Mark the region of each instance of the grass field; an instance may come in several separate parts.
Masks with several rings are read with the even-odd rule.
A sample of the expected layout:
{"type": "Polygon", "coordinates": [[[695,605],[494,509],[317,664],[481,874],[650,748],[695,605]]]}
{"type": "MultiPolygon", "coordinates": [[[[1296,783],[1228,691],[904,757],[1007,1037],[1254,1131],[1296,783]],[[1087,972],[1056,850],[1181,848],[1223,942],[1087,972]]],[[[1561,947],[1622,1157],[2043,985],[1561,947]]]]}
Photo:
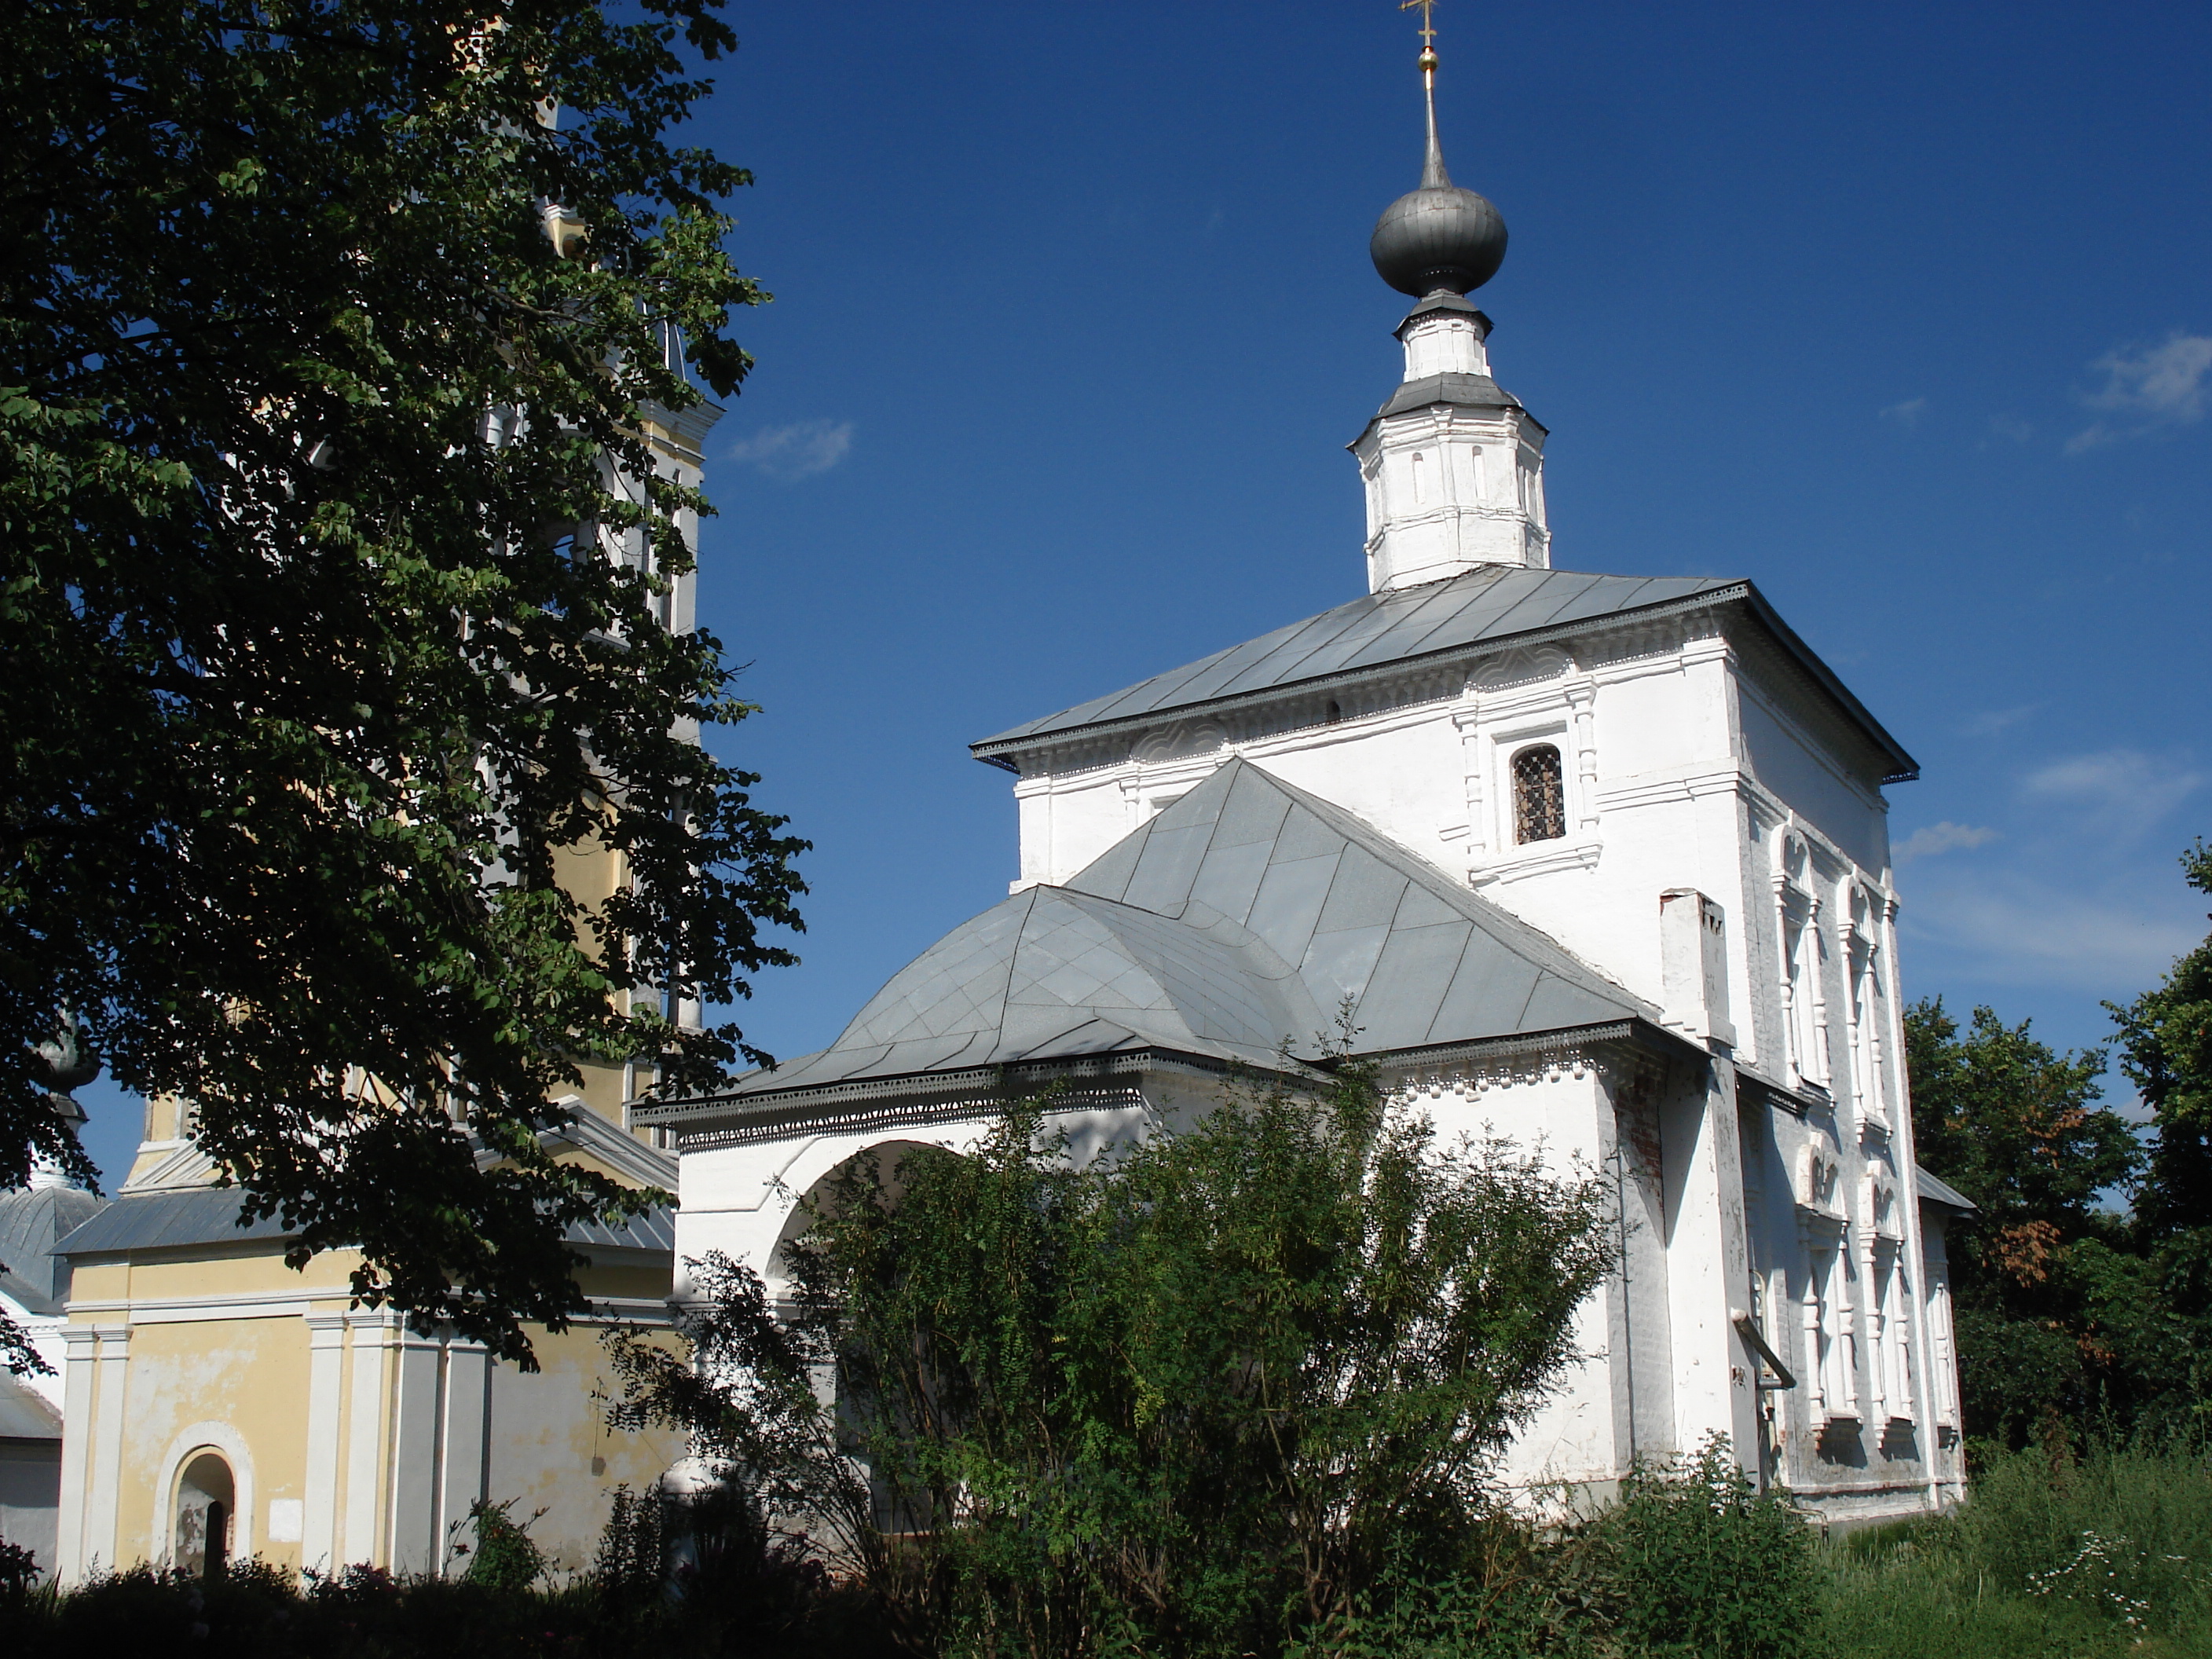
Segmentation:
{"type": "Polygon", "coordinates": [[[1971,1502],[1952,1517],[1869,1529],[1826,1542],[1819,1553],[1828,1611],[1824,1645],[1838,1659],[2082,1659],[2124,1655],[2132,1659],[2212,1659],[2212,1457],[2179,1451],[2094,1450],[2077,1460],[2054,1461],[2036,1451],[1990,1458],[1972,1484],[1971,1502]]]}

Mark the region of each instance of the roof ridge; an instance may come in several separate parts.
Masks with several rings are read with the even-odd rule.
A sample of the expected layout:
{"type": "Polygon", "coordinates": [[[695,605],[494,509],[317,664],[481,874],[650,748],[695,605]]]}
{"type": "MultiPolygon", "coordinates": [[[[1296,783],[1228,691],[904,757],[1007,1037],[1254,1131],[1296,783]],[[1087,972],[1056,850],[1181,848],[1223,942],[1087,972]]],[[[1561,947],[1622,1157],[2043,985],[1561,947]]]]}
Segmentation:
{"type": "Polygon", "coordinates": [[[1522,940],[1554,953],[1567,966],[1589,975],[1605,994],[1626,1000],[1628,1012],[1656,1020],[1662,1012],[1536,926],[1482,895],[1453,882],[1449,876],[1350,809],[1309,792],[1242,756],[1232,756],[1218,771],[1242,766],[1259,775],[1328,823],[1333,817],[1344,821],[1330,827],[1353,831],[1365,851],[1382,855],[1394,868],[1450,902],[1509,951],[1525,955],[1522,940]]]}

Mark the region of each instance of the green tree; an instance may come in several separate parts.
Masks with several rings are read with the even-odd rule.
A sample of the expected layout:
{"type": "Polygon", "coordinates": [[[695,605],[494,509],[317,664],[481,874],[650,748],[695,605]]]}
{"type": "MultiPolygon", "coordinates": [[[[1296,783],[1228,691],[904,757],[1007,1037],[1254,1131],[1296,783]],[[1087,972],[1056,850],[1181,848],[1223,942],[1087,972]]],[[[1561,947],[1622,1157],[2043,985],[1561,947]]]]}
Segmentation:
{"type": "MultiPolygon", "coordinates": [[[[2165,1313],[2154,1340],[2170,1370],[2166,1395],[2173,1413],[2202,1422],[2212,1411],[2212,937],[2176,961],[2160,986],[2124,1006],[2107,1004],[2119,1028],[2120,1065],[2152,1114],[2151,1146],[2146,1170],[2135,1194],[2135,1212],[2146,1253],[2148,1286],[2165,1313]]],[[[2180,857],[2186,881],[2199,892],[2212,894],[2212,851],[2201,838],[2180,857]]]]}
{"type": "Polygon", "coordinates": [[[0,258],[0,621],[10,653],[0,692],[0,1185],[19,1183],[37,1153],[86,1171],[37,1049],[65,1016],[127,1087],[193,1101],[199,1142],[245,1189],[248,1208],[298,1228],[295,1261],[338,1245],[363,1251],[356,1293],[453,1322],[526,1361],[525,1320],[557,1326],[580,1305],[562,1226],[639,1200],[542,1151],[538,1133],[580,1060],[647,1062],[670,1090],[711,1083],[746,1048],[734,1025],[690,1032],[665,1016],[675,999],[729,1001],[762,967],[790,960],[767,927],[795,925],[792,841],[696,732],[744,715],[715,640],[659,626],[659,602],[691,558],[678,520],[704,504],[654,467],[650,427],[701,398],[684,365],[726,396],[750,362],[726,331],[729,308],[764,298],[725,256],[722,200],[747,174],[668,135],[708,88],[688,67],[735,44],[708,0],[645,0],[620,17],[589,0],[29,0],[11,10],[0,76],[10,128],[0,180],[18,225],[0,258]],[[618,854],[627,878],[595,903],[562,886],[562,854],[582,847],[618,854]]]}
{"type": "Polygon", "coordinates": [[[726,1261],[705,1264],[718,1296],[695,1317],[690,1357],[632,1336],[616,1342],[630,1416],[687,1426],[769,1506],[812,1516],[832,1548],[877,1586],[912,1641],[955,1652],[1229,1654],[1277,1650],[1295,1637],[1326,1648],[1408,1574],[1449,1574],[1485,1510],[1496,1456],[1572,1357],[1572,1315],[1608,1267],[1601,1185],[1498,1144],[1440,1146],[1425,1120],[1386,1112],[1371,1073],[1347,1061],[1318,1094],[1284,1087],[1232,1101],[1194,1125],[1076,1168],[1032,1105],[1013,1111],[969,1157],[915,1148],[891,1167],[862,1158],[811,1202],[810,1231],[787,1252],[787,1317],[772,1329],[758,1280],[726,1261]],[[838,1403],[817,1404],[811,1382],[834,1373],[838,1403]]]}
{"type": "Polygon", "coordinates": [[[2124,1389],[2127,1367],[2115,1363],[2113,1319],[2127,1325],[2135,1303],[2123,1254],[2129,1240],[2124,1217],[2102,1206],[2100,1195],[2130,1183],[2142,1164],[2142,1146],[2126,1120],[2100,1103],[2104,1051],[2060,1052],[2032,1037],[2028,1021],[2008,1027],[1990,1008],[1978,1006],[1964,1034],[1938,999],[1917,1003],[1906,1011],[1905,1032],[1917,1156],[1976,1204],[1976,1213],[1954,1231],[1951,1256],[1963,1391],[1971,1433],[2018,1443],[2043,1425],[2076,1422],[2124,1389]]]}

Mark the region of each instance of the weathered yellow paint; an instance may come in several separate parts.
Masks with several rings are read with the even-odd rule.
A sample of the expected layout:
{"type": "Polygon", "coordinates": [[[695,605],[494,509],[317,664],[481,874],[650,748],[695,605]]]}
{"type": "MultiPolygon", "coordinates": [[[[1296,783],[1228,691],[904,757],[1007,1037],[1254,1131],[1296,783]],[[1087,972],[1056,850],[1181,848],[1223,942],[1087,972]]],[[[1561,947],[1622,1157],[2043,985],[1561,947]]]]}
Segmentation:
{"type": "Polygon", "coordinates": [[[186,1431],[203,1422],[227,1422],[243,1433],[251,1449],[254,1515],[250,1529],[252,1548],[262,1559],[296,1571],[301,1565],[297,1543],[270,1543],[266,1517],[273,1500],[304,1498],[305,1413],[283,1409],[283,1403],[307,1397],[307,1328],[298,1318],[228,1319],[142,1325],[133,1329],[117,1545],[119,1560],[164,1560],[169,1549],[178,1455],[191,1451],[186,1431]]]}
{"type": "MultiPolygon", "coordinates": [[[[471,1500],[508,1503],[559,1571],[587,1567],[618,1486],[649,1489],[684,1455],[679,1437],[613,1430],[606,1419],[617,1389],[600,1340],[611,1323],[665,1329],[673,1264],[668,1256],[614,1252],[579,1274],[595,1314],[563,1333],[532,1332],[540,1371],[530,1376],[449,1336],[415,1335],[390,1314],[352,1307],[349,1279],[359,1254],[330,1250],[294,1270],[276,1242],[244,1240],[76,1259],[69,1319],[72,1492],[64,1494],[64,1572],[170,1559],[180,1466],[204,1441],[232,1467],[239,1511],[233,1538],[248,1552],[289,1571],[326,1570],[361,1561],[404,1571],[454,1571],[471,1500]]],[[[135,1179],[177,1158],[185,1113],[167,1100],[151,1102],[135,1179]]],[[[629,1078],[624,1066],[585,1065],[580,1091],[590,1110],[618,1126],[629,1078]]],[[[620,862],[604,854],[563,866],[586,903],[604,902],[620,862]]],[[[605,1169],[586,1153],[568,1147],[562,1159],[605,1169]]]]}

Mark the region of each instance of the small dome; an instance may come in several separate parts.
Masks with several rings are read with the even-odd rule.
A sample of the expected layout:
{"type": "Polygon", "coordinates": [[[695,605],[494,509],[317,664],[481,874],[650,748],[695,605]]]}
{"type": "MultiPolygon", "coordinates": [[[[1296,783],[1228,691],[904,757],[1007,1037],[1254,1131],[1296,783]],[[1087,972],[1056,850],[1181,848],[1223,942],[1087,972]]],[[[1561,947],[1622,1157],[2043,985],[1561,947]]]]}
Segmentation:
{"type": "Polygon", "coordinates": [[[1499,270],[1507,246],[1507,230],[1500,213],[1486,197],[1446,182],[1425,185],[1395,200],[1379,218],[1370,239],[1370,257],[1380,276],[1393,288],[1416,299],[1442,289],[1462,295],[1486,283],[1499,270]]]}

